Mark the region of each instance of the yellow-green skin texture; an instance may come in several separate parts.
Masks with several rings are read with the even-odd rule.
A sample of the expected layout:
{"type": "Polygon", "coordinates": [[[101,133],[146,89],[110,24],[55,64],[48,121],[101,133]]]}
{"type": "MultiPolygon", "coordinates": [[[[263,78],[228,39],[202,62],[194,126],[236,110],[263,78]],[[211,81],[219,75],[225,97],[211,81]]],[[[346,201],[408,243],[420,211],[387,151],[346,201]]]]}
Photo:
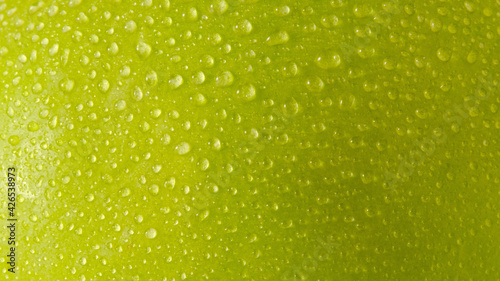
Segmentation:
{"type": "Polygon", "coordinates": [[[22,1],[0,0],[0,90],[1,203],[0,280],[176,280],[500,280],[500,211],[499,86],[500,0],[475,1],[314,1],[212,0],[208,1],[110,0],[22,1]],[[7,271],[7,167],[17,168],[17,262],[15,275],[7,271]]]}

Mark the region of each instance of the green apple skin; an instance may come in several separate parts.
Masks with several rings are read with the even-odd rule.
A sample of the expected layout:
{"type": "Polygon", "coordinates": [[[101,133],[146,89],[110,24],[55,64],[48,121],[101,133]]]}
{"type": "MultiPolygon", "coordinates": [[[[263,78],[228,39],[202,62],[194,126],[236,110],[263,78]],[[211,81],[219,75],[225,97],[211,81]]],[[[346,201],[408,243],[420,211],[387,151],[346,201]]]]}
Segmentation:
{"type": "Polygon", "coordinates": [[[500,280],[499,175],[499,30],[498,1],[312,1],[212,0],[208,1],[144,0],[5,1],[0,1],[0,78],[1,216],[5,226],[0,234],[2,280],[40,281],[97,280],[500,280]],[[8,167],[16,167],[16,273],[8,272],[8,167]]]}

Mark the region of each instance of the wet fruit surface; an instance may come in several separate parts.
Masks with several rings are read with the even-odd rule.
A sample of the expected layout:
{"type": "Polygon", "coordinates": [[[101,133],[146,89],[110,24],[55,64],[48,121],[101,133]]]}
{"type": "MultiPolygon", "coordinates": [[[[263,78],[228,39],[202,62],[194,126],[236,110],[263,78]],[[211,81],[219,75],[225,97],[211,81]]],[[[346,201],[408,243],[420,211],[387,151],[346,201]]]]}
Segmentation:
{"type": "MultiPolygon", "coordinates": [[[[355,1],[276,1],[240,0],[178,1],[174,0],[104,1],[71,0],[67,1],[0,1],[0,92],[0,134],[2,182],[6,182],[6,168],[16,166],[18,187],[17,274],[2,266],[1,280],[500,280],[500,242],[499,93],[500,1],[355,1]]],[[[1,263],[6,264],[8,229],[1,228],[1,263]]],[[[7,220],[7,190],[3,188],[1,219],[7,220]]]]}

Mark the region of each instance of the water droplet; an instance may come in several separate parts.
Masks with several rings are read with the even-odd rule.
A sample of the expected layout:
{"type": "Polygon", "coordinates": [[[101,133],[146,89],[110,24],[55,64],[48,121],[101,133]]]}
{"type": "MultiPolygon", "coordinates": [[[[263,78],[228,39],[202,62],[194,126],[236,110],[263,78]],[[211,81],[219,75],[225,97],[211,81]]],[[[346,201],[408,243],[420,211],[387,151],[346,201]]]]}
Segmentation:
{"type": "Polygon", "coordinates": [[[449,61],[451,56],[451,52],[448,49],[444,48],[439,48],[437,51],[437,56],[440,60],[444,62],[449,61]]]}
{"type": "Polygon", "coordinates": [[[369,207],[365,208],[365,214],[369,217],[371,218],[375,216],[377,213],[373,207],[369,207]]]}
{"type": "Polygon", "coordinates": [[[477,58],[477,52],[473,50],[471,51],[470,51],[467,57],[467,61],[472,64],[472,63],[476,62],[477,58]]]}
{"type": "Polygon", "coordinates": [[[185,142],[181,142],[181,143],[177,145],[175,149],[179,155],[183,155],[188,153],[189,152],[191,148],[189,144],[185,142]]]}
{"type": "Polygon", "coordinates": [[[108,52],[113,55],[116,55],[118,53],[119,49],[118,45],[114,42],[113,42],[108,49],[108,52]]]}
{"type": "Polygon", "coordinates": [[[430,27],[433,32],[437,32],[441,30],[442,26],[441,21],[439,19],[435,18],[433,19],[431,19],[429,23],[430,25],[430,27]]]}
{"type": "Polygon", "coordinates": [[[183,84],[183,80],[182,76],[178,75],[174,75],[169,81],[169,83],[173,89],[175,89],[179,87],[183,84]]]}
{"type": "Polygon", "coordinates": [[[126,107],[126,102],[124,100],[120,100],[115,104],[115,108],[119,111],[121,111],[125,109],[126,107]]]}
{"type": "Polygon", "coordinates": [[[8,141],[12,146],[16,146],[18,143],[19,145],[20,139],[17,135],[13,135],[9,137],[8,141]]]}
{"type": "Polygon", "coordinates": [[[228,7],[228,5],[226,1],[224,0],[214,0],[213,4],[212,5],[214,12],[218,14],[222,14],[227,11],[228,7]]]}
{"type": "Polygon", "coordinates": [[[292,98],[287,101],[287,102],[283,104],[283,113],[287,116],[291,116],[295,115],[299,112],[300,106],[296,99],[292,97],[292,98]]]}
{"type": "Polygon", "coordinates": [[[52,56],[56,54],[58,52],[59,48],[59,43],[58,45],[57,43],[53,45],[49,50],[49,55],[52,56]]]}
{"type": "Polygon", "coordinates": [[[233,29],[237,34],[244,35],[249,34],[252,30],[252,25],[248,20],[244,19],[245,20],[240,20],[233,28],[233,29]]]}
{"type": "Polygon", "coordinates": [[[328,52],[330,53],[323,54],[317,57],[315,61],[316,65],[323,69],[329,69],[337,67],[341,63],[341,59],[339,54],[335,52],[328,52]]]}
{"type": "Polygon", "coordinates": [[[92,202],[94,199],[94,195],[91,193],[90,193],[86,195],[85,198],[88,202],[92,202]]]}
{"type": "Polygon", "coordinates": [[[146,81],[149,86],[155,86],[158,82],[158,77],[156,72],[154,71],[149,71],[146,76],[146,81]]]}
{"type": "Polygon", "coordinates": [[[156,119],[159,118],[162,113],[162,110],[158,108],[156,108],[151,111],[151,115],[156,119]]]}
{"type": "Polygon", "coordinates": [[[387,58],[383,60],[383,67],[387,70],[393,70],[394,68],[394,63],[392,59],[388,58],[387,58]]]}
{"type": "Polygon", "coordinates": [[[255,87],[251,84],[247,84],[245,85],[244,85],[236,92],[238,97],[246,101],[250,101],[255,99],[256,97],[256,91],[255,87]]]}
{"type": "Polygon", "coordinates": [[[297,75],[299,71],[298,65],[290,61],[290,63],[282,68],[282,74],[286,77],[292,77],[297,75]]]}
{"type": "Polygon", "coordinates": [[[154,195],[157,195],[159,192],[159,186],[155,184],[154,184],[150,186],[149,189],[150,193],[154,195]]]}
{"type": "Polygon", "coordinates": [[[467,11],[472,12],[473,12],[475,8],[473,3],[469,1],[465,1],[464,4],[464,5],[467,10],[467,11]]]}
{"type": "Polygon", "coordinates": [[[266,43],[271,46],[283,44],[289,41],[289,36],[287,32],[285,31],[281,31],[279,32],[274,34],[267,38],[266,43]]]}
{"type": "Polygon", "coordinates": [[[205,80],[205,74],[201,71],[197,72],[192,76],[192,79],[193,83],[198,85],[203,83],[205,80]]]}
{"type": "Polygon", "coordinates": [[[187,10],[189,11],[185,14],[186,19],[189,21],[195,21],[198,17],[198,12],[195,7],[191,7],[187,10]]]}
{"type": "Polygon", "coordinates": [[[134,89],[133,93],[133,97],[136,101],[140,101],[143,97],[143,93],[141,89],[142,88],[140,88],[136,86],[134,89]]]}
{"type": "Polygon", "coordinates": [[[209,68],[213,67],[215,61],[213,57],[209,55],[205,55],[201,58],[200,62],[204,67],[209,68]]]}
{"type": "Polygon", "coordinates": [[[51,129],[55,129],[57,127],[58,123],[58,116],[54,116],[54,118],[53,116],[49,122],[49,128],[51,129]]]}
{"type": "Polygon", "coordinates": [[[355,16],[359,18],[363,18],[369,16],[372,11],[372,9],[367,5],[364,4],[360,5],[354,5],[353,12],[355,16]]]}
{"type": "Polygon", "coordinates": [[[125,30],[131,33],[135,31],[137,27],[136,23],[132,20],[131,20],[127,22],[125,26],[125,30]]]}
{"type": "Polygon", "coordinates": [[[216,138],[214,138],[211,143],[212,143],[212,148],[217,151],[219,151],[220,150],[222,145],[221,144],[220,140],[216,138]]]}
{"type": "Polygon", "coordinates": [[[165,181],[164,185],[166,188],[173,189],[175,187],[176,179],[174,177],[170,177],[167,181],[165,181]]]}
{"type": "Polygon", "coordinates": [[[201,160],[200,163],[200,167],[202,171],[206,171],[209,168],[210,164],[208,159],[205,158],[201,160]]]}
{"type": "Polygon", "coordinates": [[[122,197],[126,197],[130,195],[131,194],[131,190],[128,188],[124,188],[120,190],[119,193],[122,197]]]}
{"type": "Polygon", "coordinates": [[[31,121],[30,123],[29,121],[28,127],[27,125],[28,131],[33,132],[34,132],[39,130],[39,124],[37,122],[33,121],[31,121]]]}
{"type": "Polygon", "coordinates": [[[104,79],[99,83],[98,87],[99,89],[102,93],[106,93],[109,90],[110,86],[110,84],[108,80],[104,79]]]}
{"type": "Polygon", "coordinates": [[[148,239],[152,239],[156,237],[157,236],[157,232],[156,229],[152,228],[151,228],[147,230],[145,234],[148,239]]]}
{"type": "Polygon", "coordinates": [[[136,48],[137,52],[139,53],[140,57],[145,58],[147,58],[150,54],[152,50],[151,46],[148,44],[144,42],[139,42],[136,48]]]}
{"type": "Polygon", "coordinates": [[[307,87],[310,91],[315,92],[320,92],[324,87],[324,82],[319,77],[315,76],[308,79],[307,78],[306,85],[307,87]]]}
{"type": "Polygon", "coordinates": [[[136,218],[135,218],[138,223],[142,223],[143,221],[143,216],[141,215],[137,215],[136,218]]]}
{"type": "Polygon", "coordinates": [[[14,117],[15,113],[15,111],[10,105],[7,110],[7,115],[10,117],[14,117]]]}
{"type": "Polygon", "coordinates": [[[71,92],[73,89],[75,84],[74,80],[73,80],[66,78],[61,81],[60,86],[63,91],[67,93],[71,92]]]}
{"type": "Polygon", "coordinates": [[[333,28],[337,26],[341,23],[341,20],[335,15],[326,15],[321,18],[321,23],[325,28],[329,28],[329,29],[333,28]]]}
{"type": "Polygon", "coordinates": [[[194,101],[195,101],[197,105],[203,105],[207,103],[207,101],[204,95],[200,93],[199,93],[194,96],[194,101]]]}
{"type": "Polygon", "coordinates": [[[232,84],[234,80],[233,74],[229,71],[224,71],[218,74],[215,82],[218,87],[224,87],[228,86],[232,84]]]}
{"type": "Polygon", "coordinates": [[[341,110],[345,110],[354,108],[356,104],[356,99],[354,95],[350,94],[344,94],[339,97],[339,107],[341,110]]]}
{"type": "Polygon", "coordinates": [[[345,2],[348,2],[345,0],[331,0],[330,3],[333,8],[339,8],[343,6],[344,6],[345,2]]]}
{"type": "Polygon", "coordinates": [[[275,9],[275,13],[279,16],[287,16],[291,11],[290,7],[286,5],[281,5],[283,6],[280,6],[275,9]]]}
{"type": "Polygon", "coordinates": [[[170,143],[171,139],[170,135],[168,134],[164,134],[164,136],[162,138],[162,142],[164,145],[168,145],[170,143]]]}
{"type": "Polygon", "coordinates": [[[121,69],[120,71],[120,75],[126,77],[130,75],[130,71],[131,71],[130,67],[126,65],[124,65],[121,69]]]}

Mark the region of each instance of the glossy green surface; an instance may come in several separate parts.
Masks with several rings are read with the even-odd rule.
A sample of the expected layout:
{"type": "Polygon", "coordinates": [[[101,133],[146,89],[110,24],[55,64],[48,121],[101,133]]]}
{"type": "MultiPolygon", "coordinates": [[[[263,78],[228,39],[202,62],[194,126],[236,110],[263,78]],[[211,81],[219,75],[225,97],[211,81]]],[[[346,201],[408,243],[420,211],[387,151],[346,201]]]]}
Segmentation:
{"type": "Polygon", "coordinates": [[[19,169],[17,274],[6,272],[7,229],[2,227],[0,245],[2,269],[0,280],[465,280],[500,280],[499,69],[500,1],[476,1],[264,1],[260,0],[168,1],[149,0],[139,1],[10,1],[0,0],[0,132],[2,193],[0,218],[7,224],[7,167],[19,169]]]}

